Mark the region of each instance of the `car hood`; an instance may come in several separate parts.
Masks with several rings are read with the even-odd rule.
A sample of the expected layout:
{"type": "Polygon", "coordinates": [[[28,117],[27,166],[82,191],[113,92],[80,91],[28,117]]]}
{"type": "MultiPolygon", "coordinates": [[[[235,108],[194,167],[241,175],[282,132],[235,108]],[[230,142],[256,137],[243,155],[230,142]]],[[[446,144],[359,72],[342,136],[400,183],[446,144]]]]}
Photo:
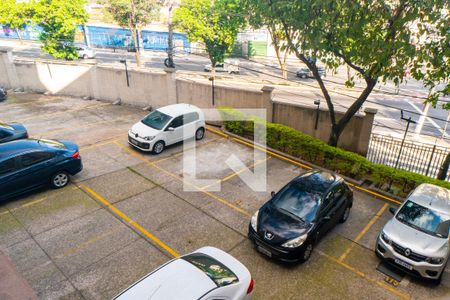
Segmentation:
{"type": "Polygon", "coordinates": [[[137,134],[138,136],[136,137],[142,137],[140,138],[151,136],[156,136],[160,131],[150,127],[146,125],[140,121],[132,126],[131,131],[132,134],[135,135],[137,134]]]}
{"type": "Polygon", "coordinates": [[[300,221],[286,213],[283,212],[274,207],[271,203],[261,208],[259,213],[258,228],[258,235],[266,242],[270,244],[277,245],[281,244],[289,240],[300,236],[307,232],[311,226],[311,224],[300,221]],[[273,238],[269,241],[265,236],[267,231],[273,234],[273,238]]]}
{"type": "Polygon", "coordinates": [[[384,226],[383,231],[392,241],[403,247],[406,247],[419,254],[427,256],[446,257],[448,252],[448,239],[435,237],[415,229],[399,221],[394,217],[384,226]]]}

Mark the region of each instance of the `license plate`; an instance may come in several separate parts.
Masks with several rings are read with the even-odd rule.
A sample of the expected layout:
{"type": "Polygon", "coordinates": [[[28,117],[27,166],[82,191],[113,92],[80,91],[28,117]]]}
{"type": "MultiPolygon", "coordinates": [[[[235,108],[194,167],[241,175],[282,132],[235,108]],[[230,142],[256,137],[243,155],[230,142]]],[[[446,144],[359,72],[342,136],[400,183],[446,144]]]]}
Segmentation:
{"type": "Polygon", "coordinates": [[[135,145],[138,145],[138,142],[135,140],[131,138],[130,137],[130,142],[135,145]]]}
{"type": "Polygon", "coordinates": [[[257,246],[257,250],[261,253],[269,257],[273,256],[272,255],[272,253],[268,250],[260,246],[257,246]]]}
{"type": "Polygon", "coordinates": [[[414,269],[413,268],[411,265],[401,260],[397,259],[393,260],[399,265],[404,267],[410,270],[414,269]]]}

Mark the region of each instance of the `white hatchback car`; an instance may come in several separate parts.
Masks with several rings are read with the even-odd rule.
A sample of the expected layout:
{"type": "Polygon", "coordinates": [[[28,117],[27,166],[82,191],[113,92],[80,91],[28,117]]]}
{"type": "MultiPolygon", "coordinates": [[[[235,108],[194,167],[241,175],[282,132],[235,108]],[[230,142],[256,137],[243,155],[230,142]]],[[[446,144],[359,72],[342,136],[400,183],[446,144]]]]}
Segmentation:
{"type": "Polygon", "coordinates": [[[141,279],[115,297],[114,300],[138,300],[142,299],[163,300],[176,300],[181,299],[185,300],[198,299],[210,300],[215,299],[240,300],[250,300],[253,289],[254,282],[249,271],[243,264],[227,253],[219,249],[212,247],[204,247],[192,253],[172,260],[141,279]]]}
{"type": "Polygon", "coordinates": [[[203,112],[196,106],[188,104],[174,104],[157,109],[149,114],[131,128],[128,133],[128,138],[129,144],[143,151],[153,151],[153,153],[158,154],[162,152],[166,146],[194,137],[198,140],[203,139],[205,132],[205,120],[203,112]]]}

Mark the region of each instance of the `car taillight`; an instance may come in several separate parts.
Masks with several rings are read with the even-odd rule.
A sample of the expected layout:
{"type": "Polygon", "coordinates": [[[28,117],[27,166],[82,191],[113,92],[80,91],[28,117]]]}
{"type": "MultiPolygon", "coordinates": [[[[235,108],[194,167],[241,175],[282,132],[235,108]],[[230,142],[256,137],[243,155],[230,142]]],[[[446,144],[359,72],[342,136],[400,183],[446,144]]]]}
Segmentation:
{"type": "Polygon", "coordinates": [[[247,290],[247,294],[249,294],[253,291],[254,285],[254,281],[252,278],[251,280],[247,290]]]}
{"type": "Polygon", "coordinates": [[[76,151],[71,157],[74,159],[78,158],[79,156],[79,151],[76,151]]]}

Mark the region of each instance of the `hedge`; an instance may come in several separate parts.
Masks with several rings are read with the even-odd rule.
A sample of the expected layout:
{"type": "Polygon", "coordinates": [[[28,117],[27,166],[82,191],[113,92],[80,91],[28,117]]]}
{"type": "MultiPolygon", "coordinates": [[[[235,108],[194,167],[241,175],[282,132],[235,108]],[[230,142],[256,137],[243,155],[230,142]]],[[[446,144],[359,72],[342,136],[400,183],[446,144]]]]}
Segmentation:
{"type": "Polygon", "coordinates": [[[249,139],[254,140],[256,127],[256,138],[261,135],[258,131],[262,126],[266,125],[266,142],[267,146],[316,165],[333,171],[356,180],[366,180],[375,184],[375,187],[400,197],[404,197],[417,186],[422,183],[428,183],[448,188],[450,188],[450,182],[443,181],[407,171],[395,169],[391,167],[371,162],[361,155],[339,148],[333,147],[318,139],[305,134],[287,126],[279,124],[267,122],[256,117],[249,117],[235,109],[225,107],[221,107],[220,111],[223,117],[232,121],[225,121],[224,123],[226,130],[249,139]]]}

